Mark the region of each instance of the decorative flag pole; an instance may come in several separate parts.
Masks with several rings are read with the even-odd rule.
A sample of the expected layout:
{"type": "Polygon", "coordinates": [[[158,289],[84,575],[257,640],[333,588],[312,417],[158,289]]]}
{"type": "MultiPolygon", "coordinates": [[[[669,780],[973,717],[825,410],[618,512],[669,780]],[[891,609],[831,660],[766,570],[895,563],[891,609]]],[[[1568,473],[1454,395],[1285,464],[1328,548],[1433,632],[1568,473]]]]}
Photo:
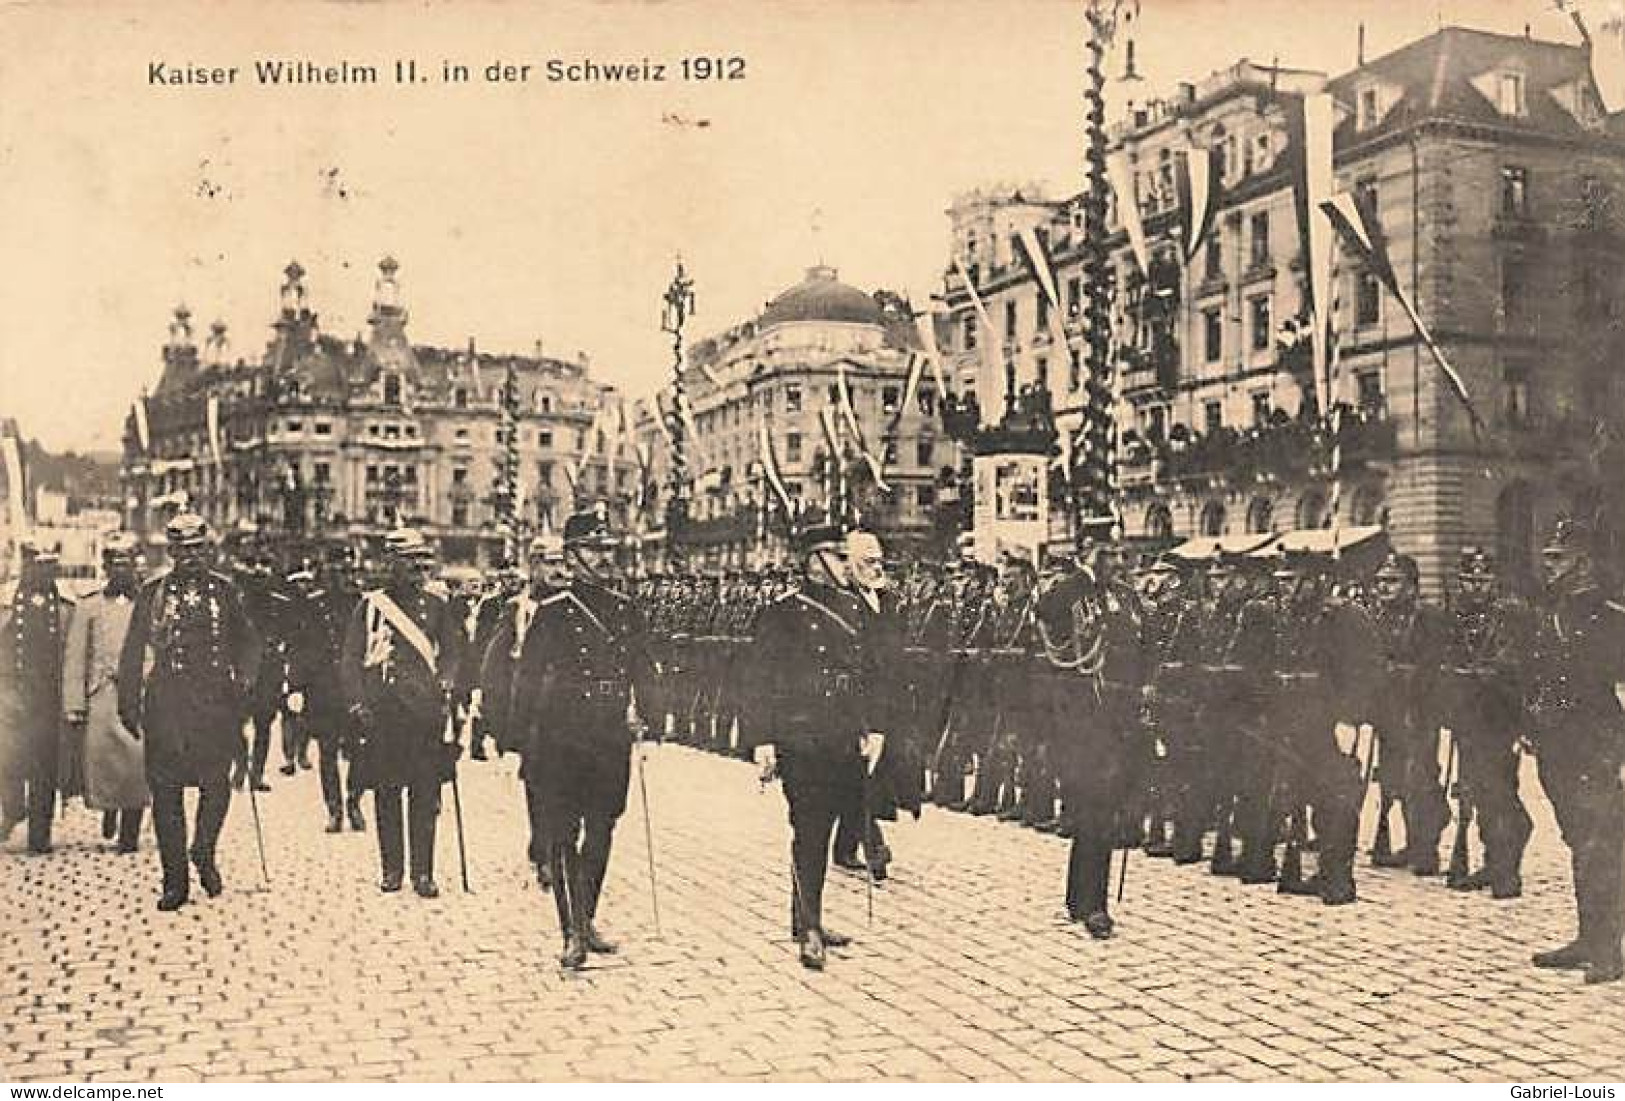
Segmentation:
{"type": "Polygon", "coordinates": [[[674,549],[687,517],[690,489],[687,449],[691,415],[688,410],[688,401],[683,330],[687,320],[695,311],[695,297],[692,279],[687,276],[682,259],[678,256],[674,275],[664,294],[663,301],[662,331],[672,336],[673,364],[673,402],[677,414],[670,427],[671,457],[670,488],[667,505],[667,550],[674,549]]]}

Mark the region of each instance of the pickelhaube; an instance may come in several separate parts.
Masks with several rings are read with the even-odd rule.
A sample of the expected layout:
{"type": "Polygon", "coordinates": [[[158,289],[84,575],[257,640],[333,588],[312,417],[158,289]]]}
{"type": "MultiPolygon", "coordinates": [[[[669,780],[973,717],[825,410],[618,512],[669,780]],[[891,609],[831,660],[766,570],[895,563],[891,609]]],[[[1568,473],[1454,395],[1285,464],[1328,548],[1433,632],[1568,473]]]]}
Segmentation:
{"type": "Polygon", "coordinates": [[[1459,577],[1485,579],[1494,577],[1494,564],[1490,554],[1481,547],[1469,545],[1463,548],[1459,557],[1457,573],[1459,577]]]}
{"type": "Polygon", "coordinates": [[[528,555],[532,558],[554,558],[562,555],[565,545],[565,540],[560,534],[549,531],[534,536],[530,541],[528,547],[528,555]]]}
{"type": "Polygon", "coordinates": [[[19,546],[25,561],[41,564],[48,564],[57,562],[59,557],[59,550],[55,545],[47,543],[35,535],[25,535],[19,541],[19,546]]]}
{"type": "Polygon", "coordinates": [[[1414,582],[1419,579],[1419,569],[1415,559],[1395,551],[1390,551],[1375,574],[1377,580],[1405,581],[1414,582]]]}
{"type": "Polygon", "coordinates": [[[191,512],[179,512],[166,525],[165,535],[170,545],[176,547],[186,547],[203,545],[207,541],[208,533],[207,523],[201,516],[191,512]]]}
{"type": "Polygon", "coordinates": [[[135,558],[139,552],[139,543],[133,534],[121,531],[110,534],[103,540],[101,553],[103,560],[125,560],[135,558]]]}

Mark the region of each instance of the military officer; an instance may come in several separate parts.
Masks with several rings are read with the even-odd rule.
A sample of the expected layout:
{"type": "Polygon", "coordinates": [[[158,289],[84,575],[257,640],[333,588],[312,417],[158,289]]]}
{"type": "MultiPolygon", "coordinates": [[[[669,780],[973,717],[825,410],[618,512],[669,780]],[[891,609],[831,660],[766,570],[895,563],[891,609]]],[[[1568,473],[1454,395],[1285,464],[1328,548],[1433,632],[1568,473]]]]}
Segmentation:
{"type": "MultiPolygon", "coordinates": [[[[1452,689],[1448,697],[1449,712],[1444,725],[1452,730],[1463,804],[1476,813],[1484,851],[1484,866],[1464,876],[1453,876],[1450,886],[1467,891],[1489,887],[1494,898],[1509,899],[1521,896],[1521,861],[1533,825],[1518,792],[1518,738],[1525,725],[1523,669],[1532,634],[1529,610],[1523,603],[1498,591],[1495,570],[1486,552],[1470,546],[1462,551],[1445,662],[1452,689]]],[[[1465,849],[1464,831],[1457,848],[1465,849]]]]}
{"type": "Polygon", "coordinates": [[[23,544],[21,575],[0,616],[0,668],[4,668],[5,682],[0,688],[0,842],[26,817],[28,851],[33,854],[50,853],[63,741],[63,655],[73,604],[57,590],[57,553],[29,540],[23,544]]]}
{"type": "Polygon", "coordinates": [[[261,642],[233,579],[210,568],[207,526],[200,516],[178,513],[165,528],[173,568],[143,585],[135,603],[120,660],[118,679],[119,715],[127,729],[145,739],[145,765],[163,874],[159,910],[175,911],[190,899],[189,855],[205,893],[215,898],[224,888],[215,858],[216,845],[230,805],[229,770],[242,753],[242,729],[256,681],[261,642]],[[185,787],[199,788],[195,828],[189,854],[183,796],[185,787]]]}
{"type": "Polygon", "coordinates": [[[358,726],[363,785],[372,789],[381,868],[380,889],[386,893],[400,891],[408,853],[414,892],[421,898],[435,898],[440,893],[434,879],[434,845],[442,784],[450,777],[460,750],[449,722],[449,702],[463,643],[462,624],[442,597],[430,591],[426,583],[434,561],[432,549],[416,529],[397,529],[384,538],[389,574],[383,587],[365,593],[352,614],[343,645],[341,676],[350,711],[358,726]],[[407,827],[403,838],[403,796],[406,802],[407,827]]]}
{"type": "Polygon", "coordinates": [[[290,638],[288,657],[290,704],[299,704],[301,722],[313,733],[317,747],[317,767],[329,833],[340,833],[347,823],[355,833],[366,829],[356,766],[357,733],[341,677],[345,635],[362,595],[348,571],[342,551],[334,551],[323,564],[314,586],[306,593],[302,620],[290,638]],[[348,757],[348,767],[340,768],[348,757]]]}
{"type": "Polygon", "coordinates": [[[250,782],[256,791],[268,792],[270,787],[265,778],[273,721],[283,705],[287,670],[286,636],[297,621],[297,608],[293,597],[274,572],[274,561],[269,551],[249,549],[236,579],[247,613],[259,632],[262,649],[252,703],[253,737],[250,750],[240,763],[237,778],[238,787],[250,782]]]}
{"type": "Polygon", "coordinates": [[[516,671],[512,717],[527,737],[526,780],[539,785],[555,899],[564,946],[559,962],[568,971],[583,968],[589,953],[612,954],[617,947],[598,932],[596,919],[616,822],[626,808],[634,735],[645,731],[637,706],[653,676],[642,617],[628,597],[610,587],[618,542],[602,509],[571,516],[564,529],[565,568],[554,577],[555,591],[537,601],[536,618],[524,640],[516,671]]]}
{"type": "Polygon", "coordinates": [[[1534,643],[1531,741],[1535,748],[1540,781],[1550,799],[1565,845],[1569,848],[1579,929],[1573,943],[1535,955],[1534,964],[1544,968],[1584,969],[1586,984],[1614,982],[1625,976],[1622,942],[1625,931],[1625,797],[1621,785],[1621,767],[1625,760],[1625,729],[1620,710],[1625,701],[1625,613],[1607,603],[1592,566],[1591,529],[1577,521],[1560,521],[1542,555],[1547,594],[1534,643]]]}
{"type": "Polygon", "coordinates": [[[141,823],[150,800],[141,743],[119,720],[116,684],[119,664],[139,587],[135,563],[136,544],[133,537],[121,534],[105,540],[102,557],[107,581],[100,591],[87,596],[76,607],[69,627],[64,662],[64,708],[69,724],[83,731],[87,808],[103,811],[103,836],[110,841],[116,837],[118,851],[131,854],[137,850],[141,823]]]}
{"type": "Polygon", "coordinates": [[[752,650],[757,692],[742,732],[765,782],[781,776],[791,825],[791,929],[803,967],[822,971],[827,961],[826,949],[851,943],[849,938],[824,925],[823,891],[834,823],[843,813],[860,815],[867,760],[877,759],[880,747],[871,730],[869,692],[871,671],[863,633],[867,612],[860,599],[848,591],[848,567],[842,526],[814,513],[804,517],[794,539],[804,569],[801,584],[762,612],[752,650]]]}

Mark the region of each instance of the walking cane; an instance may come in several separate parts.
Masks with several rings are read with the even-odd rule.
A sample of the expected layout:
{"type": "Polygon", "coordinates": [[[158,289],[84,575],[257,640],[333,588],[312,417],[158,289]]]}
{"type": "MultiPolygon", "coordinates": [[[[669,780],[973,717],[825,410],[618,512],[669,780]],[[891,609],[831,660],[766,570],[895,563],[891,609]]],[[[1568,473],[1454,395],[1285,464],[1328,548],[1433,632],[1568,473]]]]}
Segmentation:
{"type": "Polygon", "coordinates": [[[465,894],[472,894],[469,877],[460,789],[454,765],[451,780],[459,861],[461,885],[465,894]]]}
{"type": "Polygon", "coordinates": [[[1116,895],[1116,903],[1121,904],[1124,898],[1130,851],[1134,846],[1125,844],[1123,851],[1123,857],[1119,877],[1118,889],[1116,895]]]}
{"type": "Polygon", "coordinates": [[[637,748],[637,771],[646,843],[646,850],[652,909],[656,938],[662,937],[658,897],[652,828],[644,765],[644,742],[640,737],[637,748]]]}
{"type": "MultiPolygon", "coordinates": [[[[265,888],[270,889],[270,882],[261,820],[257,800],[256,785],[251,775],[248,784],[249,798],[254,829],[258,856],[265,888]]],[[[245,771],[247,762],[245,758],[245,771]]]]}

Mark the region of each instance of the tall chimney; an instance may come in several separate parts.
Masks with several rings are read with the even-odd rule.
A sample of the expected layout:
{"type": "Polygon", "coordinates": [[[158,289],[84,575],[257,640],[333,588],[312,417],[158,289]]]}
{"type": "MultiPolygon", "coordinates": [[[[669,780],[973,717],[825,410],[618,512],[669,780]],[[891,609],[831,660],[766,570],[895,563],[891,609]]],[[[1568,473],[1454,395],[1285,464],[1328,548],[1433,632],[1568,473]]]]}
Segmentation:
{"type": "Polygon", "coordinates": [[[1363,67],[1365,63],[1366,29],[1365,23],[1363,21],[1358,24],[1357,41],[1357,67],[1363,67]]]}

